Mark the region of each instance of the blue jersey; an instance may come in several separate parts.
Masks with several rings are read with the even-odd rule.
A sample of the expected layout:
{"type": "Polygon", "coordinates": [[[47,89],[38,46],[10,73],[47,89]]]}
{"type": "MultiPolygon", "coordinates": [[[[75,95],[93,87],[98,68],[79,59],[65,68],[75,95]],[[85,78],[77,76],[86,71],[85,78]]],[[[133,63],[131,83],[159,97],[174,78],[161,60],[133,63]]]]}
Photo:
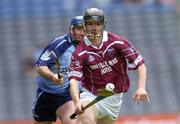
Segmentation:
{"type": "Polygon", "coordinates": [[[69,76],[68,78],[69,69],[71,58],[71,56],[74,51],[75,47],[72,43],[70,36],[70,34],[63,35],[65,36],[55,38],[43,51],[38,60],[36,61],[35,66],[48,66],[48,67],[52,72],[57,73],[57,68],[55,64],[55,61],[51,52],[51,50],[53,50],[59,60],[60,64],[60,72],[63,74],[64,82],[62,85],[58,85],[54,84],[51,80],[48,80],[41,76],[39,76],[36,78],[36,82],[37,82],[39,88],[44,91],[49,93],[56,94],[64,96],[68,96],[70,95],[69,86],[69,76]]]}

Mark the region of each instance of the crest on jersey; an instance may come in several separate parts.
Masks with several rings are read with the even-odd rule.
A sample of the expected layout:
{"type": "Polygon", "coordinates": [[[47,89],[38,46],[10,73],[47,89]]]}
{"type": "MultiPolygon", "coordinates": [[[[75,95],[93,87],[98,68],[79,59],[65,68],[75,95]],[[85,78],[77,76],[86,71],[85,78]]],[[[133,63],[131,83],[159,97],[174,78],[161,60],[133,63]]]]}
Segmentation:
{"type": "Polygon", "coordinates": [[[50,54],[50,51],[48,50],[46,50],[42,55],[40,59],[44,61],[50,60],[50,56],[49,58],[50,54]]]}
{"type": "Polygon", "coordinates": [[[91,55],[89,55],[88,60],[90,62],[94,61],[96,59],[91,55]]]}
{"type": "Polygon", "coordinates": [[[109,56],[113,57],[115,52],[114,49],[115,48],[112,48],[108,49],[108,52],[109,56]]]}

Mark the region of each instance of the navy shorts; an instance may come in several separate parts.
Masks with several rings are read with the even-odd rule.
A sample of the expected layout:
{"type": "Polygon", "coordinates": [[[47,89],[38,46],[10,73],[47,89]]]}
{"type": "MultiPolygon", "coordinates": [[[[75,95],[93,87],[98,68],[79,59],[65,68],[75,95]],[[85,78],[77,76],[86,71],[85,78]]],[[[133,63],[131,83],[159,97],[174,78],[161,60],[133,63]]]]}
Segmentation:
{"type": "Polygon", "coordinates": [[[38,89],[37,96],[34,101],[34,105],[32,111],[34,120],[42,122],[44,121],[48,121],[55,122],[57,118],[56,115],[56,110],[65,103],[71,100],[71,96],[69,95],[70,96],[65,96],[65,97],[54,94],[49,93],[45,92],[41,91],[43,90],[38,89]]]}

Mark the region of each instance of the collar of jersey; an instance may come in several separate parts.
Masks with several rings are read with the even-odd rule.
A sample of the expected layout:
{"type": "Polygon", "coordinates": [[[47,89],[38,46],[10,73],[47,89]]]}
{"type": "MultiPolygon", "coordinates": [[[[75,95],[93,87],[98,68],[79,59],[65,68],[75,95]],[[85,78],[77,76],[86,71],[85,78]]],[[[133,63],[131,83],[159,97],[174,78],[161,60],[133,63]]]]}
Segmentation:
{"type": "MultiPolygon", "coordinates": [[[[103,37],[102,42],[104,42],[108,41],[108,32],[107,31],[103,31],[103,37]]],[[[92,44],[87,37],[86,35],[84,38],[84,41],[87,46],[92,45],[92,44]]]]}
{"type": "Polygon", "coordinates": [[[69,32],[67,35],[68,36],[67,39],[68,37],[68,42],[72,43],[71,34],[69,32]]]}

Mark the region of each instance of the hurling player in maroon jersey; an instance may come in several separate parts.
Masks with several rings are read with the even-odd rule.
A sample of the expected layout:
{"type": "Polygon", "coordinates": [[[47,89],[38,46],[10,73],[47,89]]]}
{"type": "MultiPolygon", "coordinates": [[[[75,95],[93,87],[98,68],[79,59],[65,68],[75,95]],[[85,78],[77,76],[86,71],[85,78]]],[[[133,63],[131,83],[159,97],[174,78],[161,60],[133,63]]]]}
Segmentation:
{"type": "Polygon", "coordinates": [[[121,37],[106,31],[104,31],[106,21],[104,16],[103,11],[96,8],[87,9],[84,15],[85,33],[84,42],[80,42],[73,54],[71,59],[70,78],[70,89],[72,98],[76,107],[75,113],[80,114],[77,119],[79,123],[88,124],[113,124],[118,117],[122,100],[123,93],[127,92],[129,88],[130,82],[127,72],[130,70],[136,70],[137,74],[137,90],[136,90],[133,98],[138,104],[142,101],[149,101],[148,94],[146,90],[146,67],[144,63],[144,59],[134,46],[127,40],[121,37]],[[84,112],[81,106],[84,106],[95,98],[97,94],[97,90],[105,87],[107,83],[113,83],[115,87],[114,89],[115,95],[108,97],[89,108],[84,112]],[[78,89],[78,82],[81,81],[85,91],[81,94],[79,94],[78,89]]]}

